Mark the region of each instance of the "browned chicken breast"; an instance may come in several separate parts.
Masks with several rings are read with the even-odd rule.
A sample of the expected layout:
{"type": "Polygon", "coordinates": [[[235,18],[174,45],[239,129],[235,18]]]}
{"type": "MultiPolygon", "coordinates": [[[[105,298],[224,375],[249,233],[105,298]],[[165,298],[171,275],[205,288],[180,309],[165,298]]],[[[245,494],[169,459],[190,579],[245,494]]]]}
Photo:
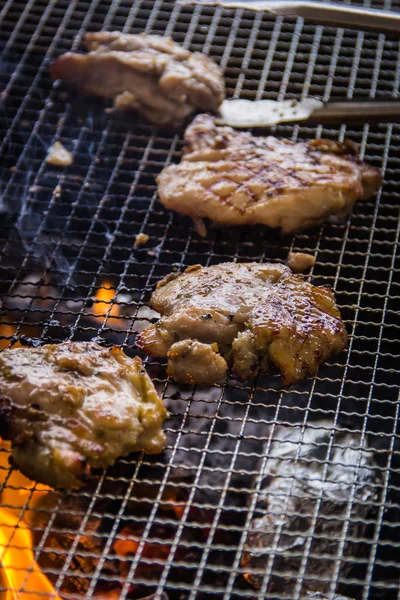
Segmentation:
{"type": "Polygon", "coordinates": [[[220,68],[207,56],[198,52],[192,53],[175,43],[171,39],[155,35],[135,34],[125,34],[118,32],[108,32],[89,33],[84,37],[89,54],[67,53],[61,56],[50,66],[52,78],[65,80],[70,88],[85,95],[92,95],[104,98],[112,98],[116,109],[135,109],[155,124],[166,124],[180,122],[197,108],[203,110],[216,110],[225,97],[224,82],[220,68]]]}
{"type": "Polygon", "coordinates": [[[28,477],[54,487],[67,488],[78,488],[89,478],[91,468],[106,467],[113,464],[118,457],[137,451],[160,453],[165,445],[165,435],[162,430],[166,410],[139,358],[130,359],[120,348],[103,348],[94,342],[80,343],[67,342],[36,348],[17,348],[0,352],[0,436],[12,442],[12,461],[28,477]]]}
{"type": "Polygon", "coordinates": [[[157,178],[160,200],[168,208],[197,219],[207,217],[222,224],[239,225],[263,224],[287,233],[322,223],[332,215],[342,218],[347,215],[356,201],[370,197],[380,186],[382,179],[379,170],[364,163],[358,158],[356,148],[351,142],[340,143],[321,139],[297,143],[272,137],[255,137],[249,133],[236,131],[229,127],[217,127],[212,116],[198,115],[184,133],[187,146],[181,164],[167,166],[157,178]]]}
{"type": "Polygon", "coordinates": [[[163,316],[156,324],[138,334],[136,341],[137,346],[152,356],[169,356],[167,371],[178,383],[212,384],[222,378],[230,365],[234,375],[242,380],[270,371],[272,364],[279,368],[285,385],[290,385],[317,371],[319,365],[331,355],[344,349],[347,343],[347,334],[332,292],[328,287],[315,287],[283,265],[250,263],[246,264],[225,263],[209,267],[194,266],[179,274],[170,274],[159,283],[151,299],[151,306],[163,316]]]}

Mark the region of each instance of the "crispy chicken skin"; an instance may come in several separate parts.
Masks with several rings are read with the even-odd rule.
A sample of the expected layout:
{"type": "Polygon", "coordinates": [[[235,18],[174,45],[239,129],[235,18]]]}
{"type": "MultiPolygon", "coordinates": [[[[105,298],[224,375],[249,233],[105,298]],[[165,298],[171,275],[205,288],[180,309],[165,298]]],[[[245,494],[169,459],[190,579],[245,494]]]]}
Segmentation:
{"type": "Polygon", "coordinates": [[[319,224],[332,215],[342,218],[348,214],[356,200],[369,198],[381,185],[382,178],[379,170],[364,163],[358,158],[355,146],[349,141],[342,143],[321,139],[297,143],[272,137],[255,137],[249,133],[236,131],[229,127],[217,127],[213,118],[208,115],[198,115],[185,131],[186,150],[181,162],[164,168],[157,178],[160,200],[166,207],[194,218],[209,218],[216,222],[232,225],[249,225],[260,223],[272,228],[280,228],[285,234],[319,224]]]}
{"type": "Polygon", "coordinates": [[[225,97],[224,82],[221,71],[217,64],[207,56],[198,52],[192,53],[165,37],[142,34],[137,35],[118,32],[87,33],[85,40],[89,54],[67,53],[61,56],[51,65],[50,69],[53,79],[64,79],[71,89],[85,95],[92,95],[104,98],[112,98],[116,109],[135,109],[155,124],[166,124],[180,122],[197,108],[203,110],[216,110],[225,97]]]}
{"type": "Polygon", "coordinates": [[[272,364],[279,368],[284,385],[290,385],[317,371],[319,365],[331,355],[344,349],[347,344],[347,333],[330,288],[313,286],[284,265],[250,263],[246,264],[225,263],[209,267],[193,266],[181,274],[170,274],[159,282],[151,300],[151,306],[163,316],[158,322],[139,334],[136,339],[136,345],[149,355],[169,357],[167,372],[179,383],[211,384],[221,379],[229,365],[237,379],[245,380],[260,373],[269,373],[272,364]]]}
{"type": "Polygon", "coordinates": [[[165,445],[165,435],[161,428],[167,412],[138,356],[131,360],[119,347],[103,348],[92,342],[66,342],[42,347],[9,349],[0,353],[0,436],[12,441],[12,461],[19,470],[30,478],[52,486],[66,489],[79,487],[89,478],[91,469],[112,465],[118,457],[137,451],[160,453],[165,445]]]}

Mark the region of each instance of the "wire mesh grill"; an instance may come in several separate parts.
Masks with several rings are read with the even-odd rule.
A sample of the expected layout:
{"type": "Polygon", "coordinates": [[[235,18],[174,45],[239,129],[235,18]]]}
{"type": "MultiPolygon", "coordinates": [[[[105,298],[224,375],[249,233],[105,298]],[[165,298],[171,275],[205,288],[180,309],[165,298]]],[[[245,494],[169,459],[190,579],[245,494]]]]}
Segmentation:
{"type": "MultiPolygon", "coordinates": [[[[357,141],[366,160],[382,169],[386,182],[377,197],[357,204],[348,220],[284,238],[261,227],[242,229],[210,229],[206,239],[199,239],[188,219],[166,212],[158,201],[154,176],[167,164],[180,158],[183,130],[158,130],[134,115],[127,119],[104,111],[106,104],[74,98],[49,80],[48,63],[63,51],[78,50],[85,31],[114,30],[168,34],[188,48],[211,54],[223,68],[229,97],[282,99],[314,96],[322,99],[398,97],[400,78],[400,40],[382,35],[308,25],[301,20],[206,7],[182,8],[170,1],[84,0],[8,0],[0,6],[1,82],[1,238],[0,271],[2,298],[1,349],[13,344],[95,339],[123,345],[127,353],[133,355],[135,332],[152,321],[147,306],[154,284],[165,274],[195,264],[209,265],[225,261],[284,261],[289,251],[308,251],[317,257],[311,279],[334,288],[351,337],[348,350],[321,367],[317,375],[289,390],[282,389],[279,377],[262,377],[242,385],[232,379],[210,389],[180,388],[166,379],[163,360],[147,362],[147,367],[172,415],[167,424],[168,446],[162,457],[136,456],[121,460],[87,489],[66,495],[40,491],[7,466],[8,450],[1,450],[2,509],[13,515],[15,530],[22,520],[30,525],[35,560],[62,598],[142,598],[151,594],[174,599],[255,597],[301,598],[306,596],[315,563],[325,571],[330,597],[335,590],[354,598],[397,598],[400,561],[397,539],[400,525],[398,412],[399,304],[399,226],[400,128],[398,124],[351,126],[328,129],[278,125],[272,133],[295,140],[320,136],[357,141]],[[327,559],[318,544],[323,508],[322,494],[316,496],[304,532],[294,532],[305,541],[289,553],[282,572],[279,534],[258,572],[260,587],[253,587],[243,557],[249,530],[259,512],[267,465],[281,426],[295,425],[296,432],[321,427],[321,419],[327,431],[336,430],[321,459],[323,480],[328,480],[333,453],[356,439],[357,458],[344,511],[336,516],[332,549],[327,559]],[[373,449],[377,466],[367,512],[358,513],[360,476],[367,445],[373,449]],[[47,148],[58,139],[74,154],[74,164],[61,170],[45,163],[47,148]],[[145,246],[133,247],[139,232],[150,236],[145,246]],[[363,524],[355,539],[353,523],[363,524]]],[[[282,515],[296,492],[293,482],[282,502],[282,515]]],[[[295,443],[295,460],[302,465],[302,437],[295,443]]],[[[15,591],[17,597],[27,589],[28,574],[15,591]]],[[[399,9],[400,2],[387,2],[371,6],[399,9]]],[[[19,546],[12,534],[4,543],[9,550],[19,546]]]]}

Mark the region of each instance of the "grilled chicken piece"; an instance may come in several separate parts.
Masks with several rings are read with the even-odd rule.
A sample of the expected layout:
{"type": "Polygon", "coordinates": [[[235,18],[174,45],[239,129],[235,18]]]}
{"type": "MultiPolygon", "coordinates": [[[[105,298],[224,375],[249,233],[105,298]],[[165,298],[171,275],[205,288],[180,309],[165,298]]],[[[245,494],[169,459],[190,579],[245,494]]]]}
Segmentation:
{"type": "Polygon", "coordinates": [[[192,53],[175,43],[171,39],[155,35],[136,35],[117,32],[87,33],[85,40],[89,54],[67,53],[61,56],[50,66],[52,78],[65,80],[71,89],[85,95],[92,95],[104,98],[112,98],[116,109],[136,109],[149,120],[157,124],[166,124],[180,122],[197,108],[203,110],[216,110],[225,97],[224,82],[220,68],[207,56],[198,52],[192,53]]]}
{"type": "Polygon", "coordinates": [[[228,367],[226,360],[218,353],[218,344],[205,344],[196,340],[186,339],[173,344],[168,352],[168,375],[172,377],[175,381],[187,383],[196,383],[200,385],[207,385],[211,382],[218,381],[224,377],[228,367]]]}
{"type": "Polygon", "coordinates": [[[356,147],[349,141],[342,143],[318,139],[312,141],[296,143],[271,137],[255,137],[249,133],[235,131],[229,127],[217,127],[212,116],[198,115],[184,133],[187,146],[181,164],[166,167],[157,178],[160,200],[166,207],[194,218],[209,218],[216,222],[232,225],[249,225],[260,223],[287,233],[319,224],[332,215],[342,218],[348,214],[356,200],[369,198],[380,186],[382,179],[379,170],[362,162],[357,155],[356,147]]]}
{"type": "Polygon", "coordinates": [[[244,380],[260,373],[268,373],[272,364],[280,368],[284,385],[290,385],[317,371],[319,364],[333,354],[345,348],[347,343],[347,333],[334,300],[333,292],[327,287],[315,287],[294,274],[284,265],[250,263],[246,264],[225,263],[209,267],[193,266],[181,274],[170,274],[159,283],[151,299],[151,306],[163,316],[157,323],[137,335],[136,345],[148,354],[155,356],[169,356],[167,371],[178,383],[211,384],[221,379],[229,365],[237,378],[244,380]]]}
{"type": "Polygon", "coordinates": [[[91,468],[106,467],[113,464],[118,457],[137,451],[160,453],[165,445],[165,435],[162,430],[166,410],[139,358],[130,359],[120,348],[103,348],[94,342],[78,343],[67,342],[36,348],[19,348],[0,352],[0,436],[12,441],[12,461],[28,477],[54,487],[67,488],[78,488],[89,478],[91,468]]]}

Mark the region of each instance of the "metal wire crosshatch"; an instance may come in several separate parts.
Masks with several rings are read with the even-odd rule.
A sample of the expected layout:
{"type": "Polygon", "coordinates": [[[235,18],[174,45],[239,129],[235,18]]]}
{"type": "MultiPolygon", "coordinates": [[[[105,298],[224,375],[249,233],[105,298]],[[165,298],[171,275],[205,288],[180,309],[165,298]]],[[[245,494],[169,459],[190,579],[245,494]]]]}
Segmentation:
{"type": "MultiPolygon", "coordinates": [[[[14,597],[37,590],[27,584],[36,564],[61,598],[143,598],[149,596],[174,599],[215,598],[303,598],[311,575],[307,565],[327,559],[318,553],[318,511],[321,503],[316,502],[291,586],[274,587],[271,582],[285,580],[285,572],[279,572],[278,541],[266,559],[259,589],[250,585],[242,559],[249,528],[257,512],[263,470],[280,426],[314,427],[323,421],[334,432],[322,462],[328,466],[340,433],[359,438],[359,466],[367,446],[373,450],[377,465],[376,490],[361,535],[349,554],[358,482],[355,478],[346,511],[340,519],[330,589],[354,599],[398,598],[400,557],[397,543],[400,525],[398,411],[398,312],[400,128],[396,123],[331,128],[279,125],[271,133],[294,140],[320,136],[342,140],[345,136],[358,143],[363,158],[382,169],[385,182],[379,196],[356,204],[348,220],[286,237],[260,227],[238,229],[210,228],[206,239],[199,238],[189,220],[164,210],[157,198],[155,176],[166,164],[180,160],[184,129],[160,130],[134,115],[122,117],[108,112],[106,103],[78,98],[50,80],[48,66],[52,59],[70,49],[79,50],[86,31],[113,30],[166,34],[189,49],[209,53],[223,68],[229,97],[279,100],[312,96],[323,100],[350,98],[398,98],[400,78],[399,38],[307,24],[303,20],[202,6],[182,7],[169,0],[78,0],[6,0],[0,7],[1,87],[1,232],[0,275],[2,296],[0,346],[91,339],[123,345],[127,353],[133,355],[135,334],[155,317],[146,307],[155,284],[164,274],[196,264],[208,265],[226,261],[285,261],[289,251],[306,251],[316,256],[312,282],[333,287],[350,335],[349,349],[322,366],[315,377],[285,391],[277,374],[241,384],[232,379],[210,389],[175,386],[167,379],[162,359],[145,362],[172,416],[167,423],[168,447],[161,457],[132,456],[121,460],[86,489],[65,495],[34,487],[8,466],[8,449],[0,451],[1,509],[13,517],[15,530],[24,522],[30,527],[33,552],[28,565],[16,565],[24,574],[14,597]],[[47,149],[57,139],[75,156],[71,166],[61,170],[46,163],[47,149]],[[133,247],[139,232],[150,236],[145,245],[133,247]]],[[[400,9],[399,1],[367,3],[375,8],[400,9]]],[[[19,548],[15,538],[8,534],[5,551],[19,548]]],[[[9,589],[2,576],[0,592],[9,589]]]]}

